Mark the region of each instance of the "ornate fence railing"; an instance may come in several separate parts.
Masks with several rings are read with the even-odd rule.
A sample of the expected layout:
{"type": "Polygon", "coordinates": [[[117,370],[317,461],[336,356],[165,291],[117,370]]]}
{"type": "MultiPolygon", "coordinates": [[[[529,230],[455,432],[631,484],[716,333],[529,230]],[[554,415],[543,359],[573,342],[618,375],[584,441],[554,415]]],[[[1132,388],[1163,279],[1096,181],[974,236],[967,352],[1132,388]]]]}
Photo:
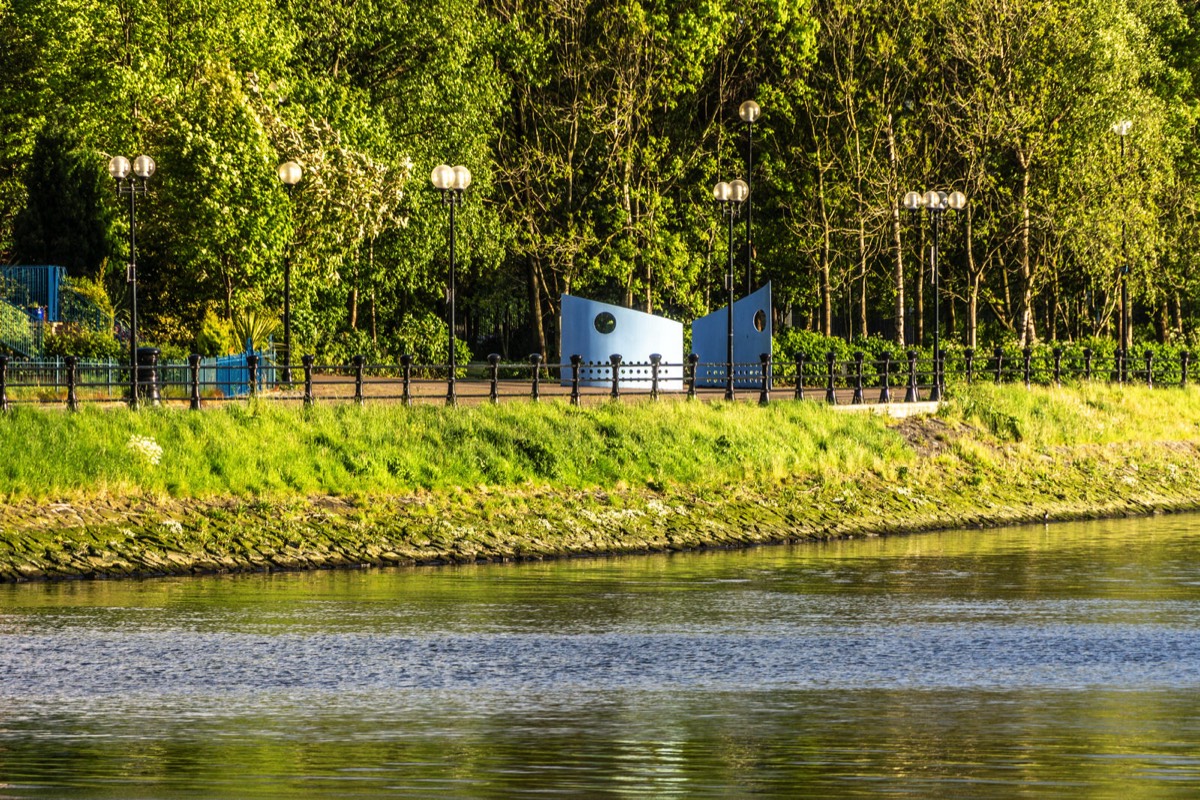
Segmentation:
{"type": "MultiPolygon", "coordinates": [[[[1053,385],[1069,382],[1103,381],[1158,386],[1188,386],[1192,356],[1184,351],[1175,359],[1155,358],[1153,351],[1099,358],[1088,349],[1067,358],[1061,348],[1039,359],[1027,348],[1014,359],[1009,351],[957,351],[954,358],[921,358],[916,350],[871,356],[858,352],[850,359],[839,359],[833,350],[820,359],[802,355],[790,362],[774,362],[765,353],[754,361],[703,363],[693,354],[681,363],[669,363],[656,356],[645,362],[630,362],[615,354],[606,363],[586,362],[574,355],[562,363],[546,363],[539,353],[516,363],[493,355],[485,362],[459,366],[452,377],[446,364],[417,364],[407,355],[395,363],[371,364],[359,355],[346,364],[319,363],[312,355],[304,356],[288,384],[272,358],[257,353],[211,360],[192,355],[186,363],[143,363],[138,367],[137,384],[140,403],[188,405],[192,408],[251,398],[310,405],[319,402],[492,403],[521,398],[533,401],[554,397],[576,405],[631,397],[658,399],[663,396],[750,399],[765,404],[782,397],[839,404],[920,402],[938,397],[938,386],[984,382],[1053,385]]],[[[19,405],[55,405],[75,409],[85,404],[127,402],[133,385],[128,364],[86,361],[71,357],[49,360],[18,360],[0,356],[0,411],[19,405]]]]}

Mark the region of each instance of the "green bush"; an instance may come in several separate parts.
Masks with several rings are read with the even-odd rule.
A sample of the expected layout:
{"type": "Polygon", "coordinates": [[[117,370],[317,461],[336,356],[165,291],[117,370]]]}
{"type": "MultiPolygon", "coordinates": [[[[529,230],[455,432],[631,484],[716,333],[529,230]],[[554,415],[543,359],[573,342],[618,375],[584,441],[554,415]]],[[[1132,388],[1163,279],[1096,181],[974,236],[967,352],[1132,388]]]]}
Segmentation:
{"type": "Polygon", "coordinates": [[[204,357],[214,357],[228,355],[237,351],[232,324],[218,315],[215,311],[210,308],[206,312],[196,336],[196,353],[204,357]]]}
{"type": "Polygon", "coordinates": [[[122,345],[107,331],[97,331],[75,324],[63,324],[54,329],[48,331],[44,339],[44,354],[49,357],[61,357],[74,356],[82,359],[99,361],[119,359],[122,354],[122,345]]]}

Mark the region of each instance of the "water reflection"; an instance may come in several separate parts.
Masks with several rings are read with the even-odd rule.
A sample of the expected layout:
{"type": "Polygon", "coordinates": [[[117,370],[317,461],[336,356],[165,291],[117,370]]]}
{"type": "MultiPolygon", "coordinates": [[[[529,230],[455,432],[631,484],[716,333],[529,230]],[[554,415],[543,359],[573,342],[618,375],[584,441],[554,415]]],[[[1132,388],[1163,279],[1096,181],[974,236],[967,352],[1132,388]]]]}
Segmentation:
{"type": "Polygon", "coordinates": [[[1200,542],[1193,517],[1177,517],[999,531],[980,531],[747,551],[518,565],[0,587],[0,795],[105,797],[381,796],[517,796],[537,793],[669,797],[814,794],[824,796],[1190,796],[1200,778],[1200,718],[1193,711],[1199,680],[1200,542]]]}

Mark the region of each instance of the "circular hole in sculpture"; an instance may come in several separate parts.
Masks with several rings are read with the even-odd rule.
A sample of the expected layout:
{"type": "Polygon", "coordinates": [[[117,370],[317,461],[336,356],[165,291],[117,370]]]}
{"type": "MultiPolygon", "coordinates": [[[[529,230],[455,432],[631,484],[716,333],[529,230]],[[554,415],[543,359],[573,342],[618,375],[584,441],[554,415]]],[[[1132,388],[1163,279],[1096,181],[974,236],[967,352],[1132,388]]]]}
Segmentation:
{"type": "Polygon", "coordinates": [[[766,316],[764,311],[760,309],[754,314],[753,322],[755,329],[760,332],[764,331],[766,327],[766,316]]]}
{"type": "Polygon", "coordinates": [[[595,317],[594,326],[597,331],[602,334],[607,334],[611,333],[615,330],[616,322],[615,318],[610,312],[602,312],[595,317]]]}

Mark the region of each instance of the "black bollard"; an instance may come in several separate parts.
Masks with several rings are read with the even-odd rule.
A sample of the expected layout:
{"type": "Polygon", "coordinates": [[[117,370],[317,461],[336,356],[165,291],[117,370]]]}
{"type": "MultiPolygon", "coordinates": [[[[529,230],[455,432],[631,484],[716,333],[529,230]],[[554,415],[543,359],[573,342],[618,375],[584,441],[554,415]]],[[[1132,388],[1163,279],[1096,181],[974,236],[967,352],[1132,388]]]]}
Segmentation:
{"type": "Polygon", "coordinates": [[[804,376],[807,359],[805,353],[798,353],[796,357],[796,373],[795,400],[804,400],[804,376]]]}
{"type": "Polygon", "coordinates": [[[313,365],[315,361],[315,357],[309,353],[301,357],[304,370],[304,399],[303,401],[305,406],[312,406],[314,402],[313,385],[313,365]]]}
{"type": "Polygon", "coordinates": [[[828,404],[837,404],[837,400],[835,390],[835,370],[836,354],[834,350],[829,350],[826,355],[827,367],[827,386],[825,399],[828,404]]]}
{"type": "Polygon", "coordinates": [[[201,399],[199,382],[201,356],[197,354],[192,354],[188,356],[189,372],[190,394],[190,410],[197,411],[201,409],[201,399]]]}
{"type": "Polygon", "coordinates": [[[411,384],[413,357],[407,354],[403,354],[400,360],[402,368],[402,403],[406,406],[412,405],[411,384]]]}
{"type": "Polygon", "coordinates": [[[259,356],[252,353],[245,356],[247,366],[249,395],[256,398],[258,391],[257,384],[259,356]]]}
{"type": "Polygon", "coordinates": [[[759,400],[759,404],[764,406],[769,404],[770,398],[769,393],[771,366],[771,356],[768,352],[760,354],[761,368],[761,383],[759,400]]]}
{"type": "Polygon", "coordinates": [[[996,347],[994,350],[994,359],[995,381],[999,385],[1003,379],[1003,366],[1004,352],[1002,347],[996,347]]]}
{"type": "Polygon", "coordinates": [[[649,357],[651,364],[651,398],[656,401],[659,399],[659,373],[662,355],[657,353],[653,353],[649,357]]]}
{"type": "Polygon", "coordinates": [[[354,402],[359,405],[363,405],[363,391],[364,373],[365,357],[362,355],[356,355],[352,357],[352,362],[355,368],[355,385],[354,402]]]}
{"type": "Polygon", "coordinates": [[[611,386],[611,398],[615,400],[620,398],[619,379],[619,373],[622,357],[620,354],[611,354],[610,361],[612,373],[611,386]]]}
{"type": "Polygon", "coordinates": [[[158,348],[150,347],[138,347],[137,352],[138,402],[142,399],[148,399],[152,406],[159,406],[161,399],[158,366],[158,360],[161,352],[158,348]]]}
{"type": "Polygon", "coordinates": [[[1084,380],[1091,380],[1092,376],[1092,365],[1093,351],[1090,347],[1083,350],[1084,360],[1084,380]]]}
{"type": "Polygon", "coordinates": [[[891,403],[890,382],[890,371],[891,367],[892,353],[889,351],[881,353],[881,359],[879,363],[881,382],[881,390],[879,398],[880,403],[891,403]]]}
{"type": "Polygon", "coordinates": [[[67,391],[67,400],[68,408],[72,411],[78,411],[78,401],[76,389],[78,366],[79,357],[69,356],[64,359],[66,367],[67,391]]]}
{"type": "Polygon", "coordinates": [[[540,401],[540,365],[543,358],[542,354],[538,353],[534,353],[529,355],[529,359],[532,369],[531,401],[536,402],[540,401]]]}
{"type": "Polygon", "coordinates": [[[687,397],[690,401],[696,398],[696,388],[699,357],[695,352],[688,355],[688,362],[690,366],[690,374],[689,385],[687,397]]]}
{"type": "Polygon", "coordinates": [[[1061,386],[1061,366],[1063,351],[1062,347],[1055,347],[1053,351],[1054,361],[1054,380],[1056,386],[1061,386]]]}
{"type": "Polygon", "coordinates": [[[917,350],[908,350],[906,354],[908,362],[908,377],[905,398],[905,402],[917,402],[919,398],[919,389],[916,364],[917,358],[917,350]]]}
{"type": "Polygon", "coordinates": [[[975,352],[973,348],[966,348],[964,351],[965,367],[965,378],[968,385],[973,382],[974,362],[975,352]]]}
{"type": "Polygon", "coordinates": [[[492,404],[498,403],[499,396],[498,394],[499,364],[501,357],[499,354],[493,353],[488,355],[490,383],[489,390],[489,399],[492,404]]]}
{"type": "Polygon", "coordinates": [[[579,373],[582,356],[573,353],[570,357],[571,368],[572,372],[570,401],[571,405],[580,406],[580,390],[579,373]]]}
{"type": "Polygon", "coordinates": [[[1030,388],[1031,382],[1031,358],[1032,350],[1030,346],[1024,347],[1022,352],[1023,356],[1023,377],[1024,383],[1027,389],[1030,388]]]}
{"type": "Polygon", "coordinates": [[[855,370],[855,382],[854,393],[852,399],[852,404],[864,404],[863,373],[863,365],[864,353],[860,351],[854,352],[855,370]]]}

